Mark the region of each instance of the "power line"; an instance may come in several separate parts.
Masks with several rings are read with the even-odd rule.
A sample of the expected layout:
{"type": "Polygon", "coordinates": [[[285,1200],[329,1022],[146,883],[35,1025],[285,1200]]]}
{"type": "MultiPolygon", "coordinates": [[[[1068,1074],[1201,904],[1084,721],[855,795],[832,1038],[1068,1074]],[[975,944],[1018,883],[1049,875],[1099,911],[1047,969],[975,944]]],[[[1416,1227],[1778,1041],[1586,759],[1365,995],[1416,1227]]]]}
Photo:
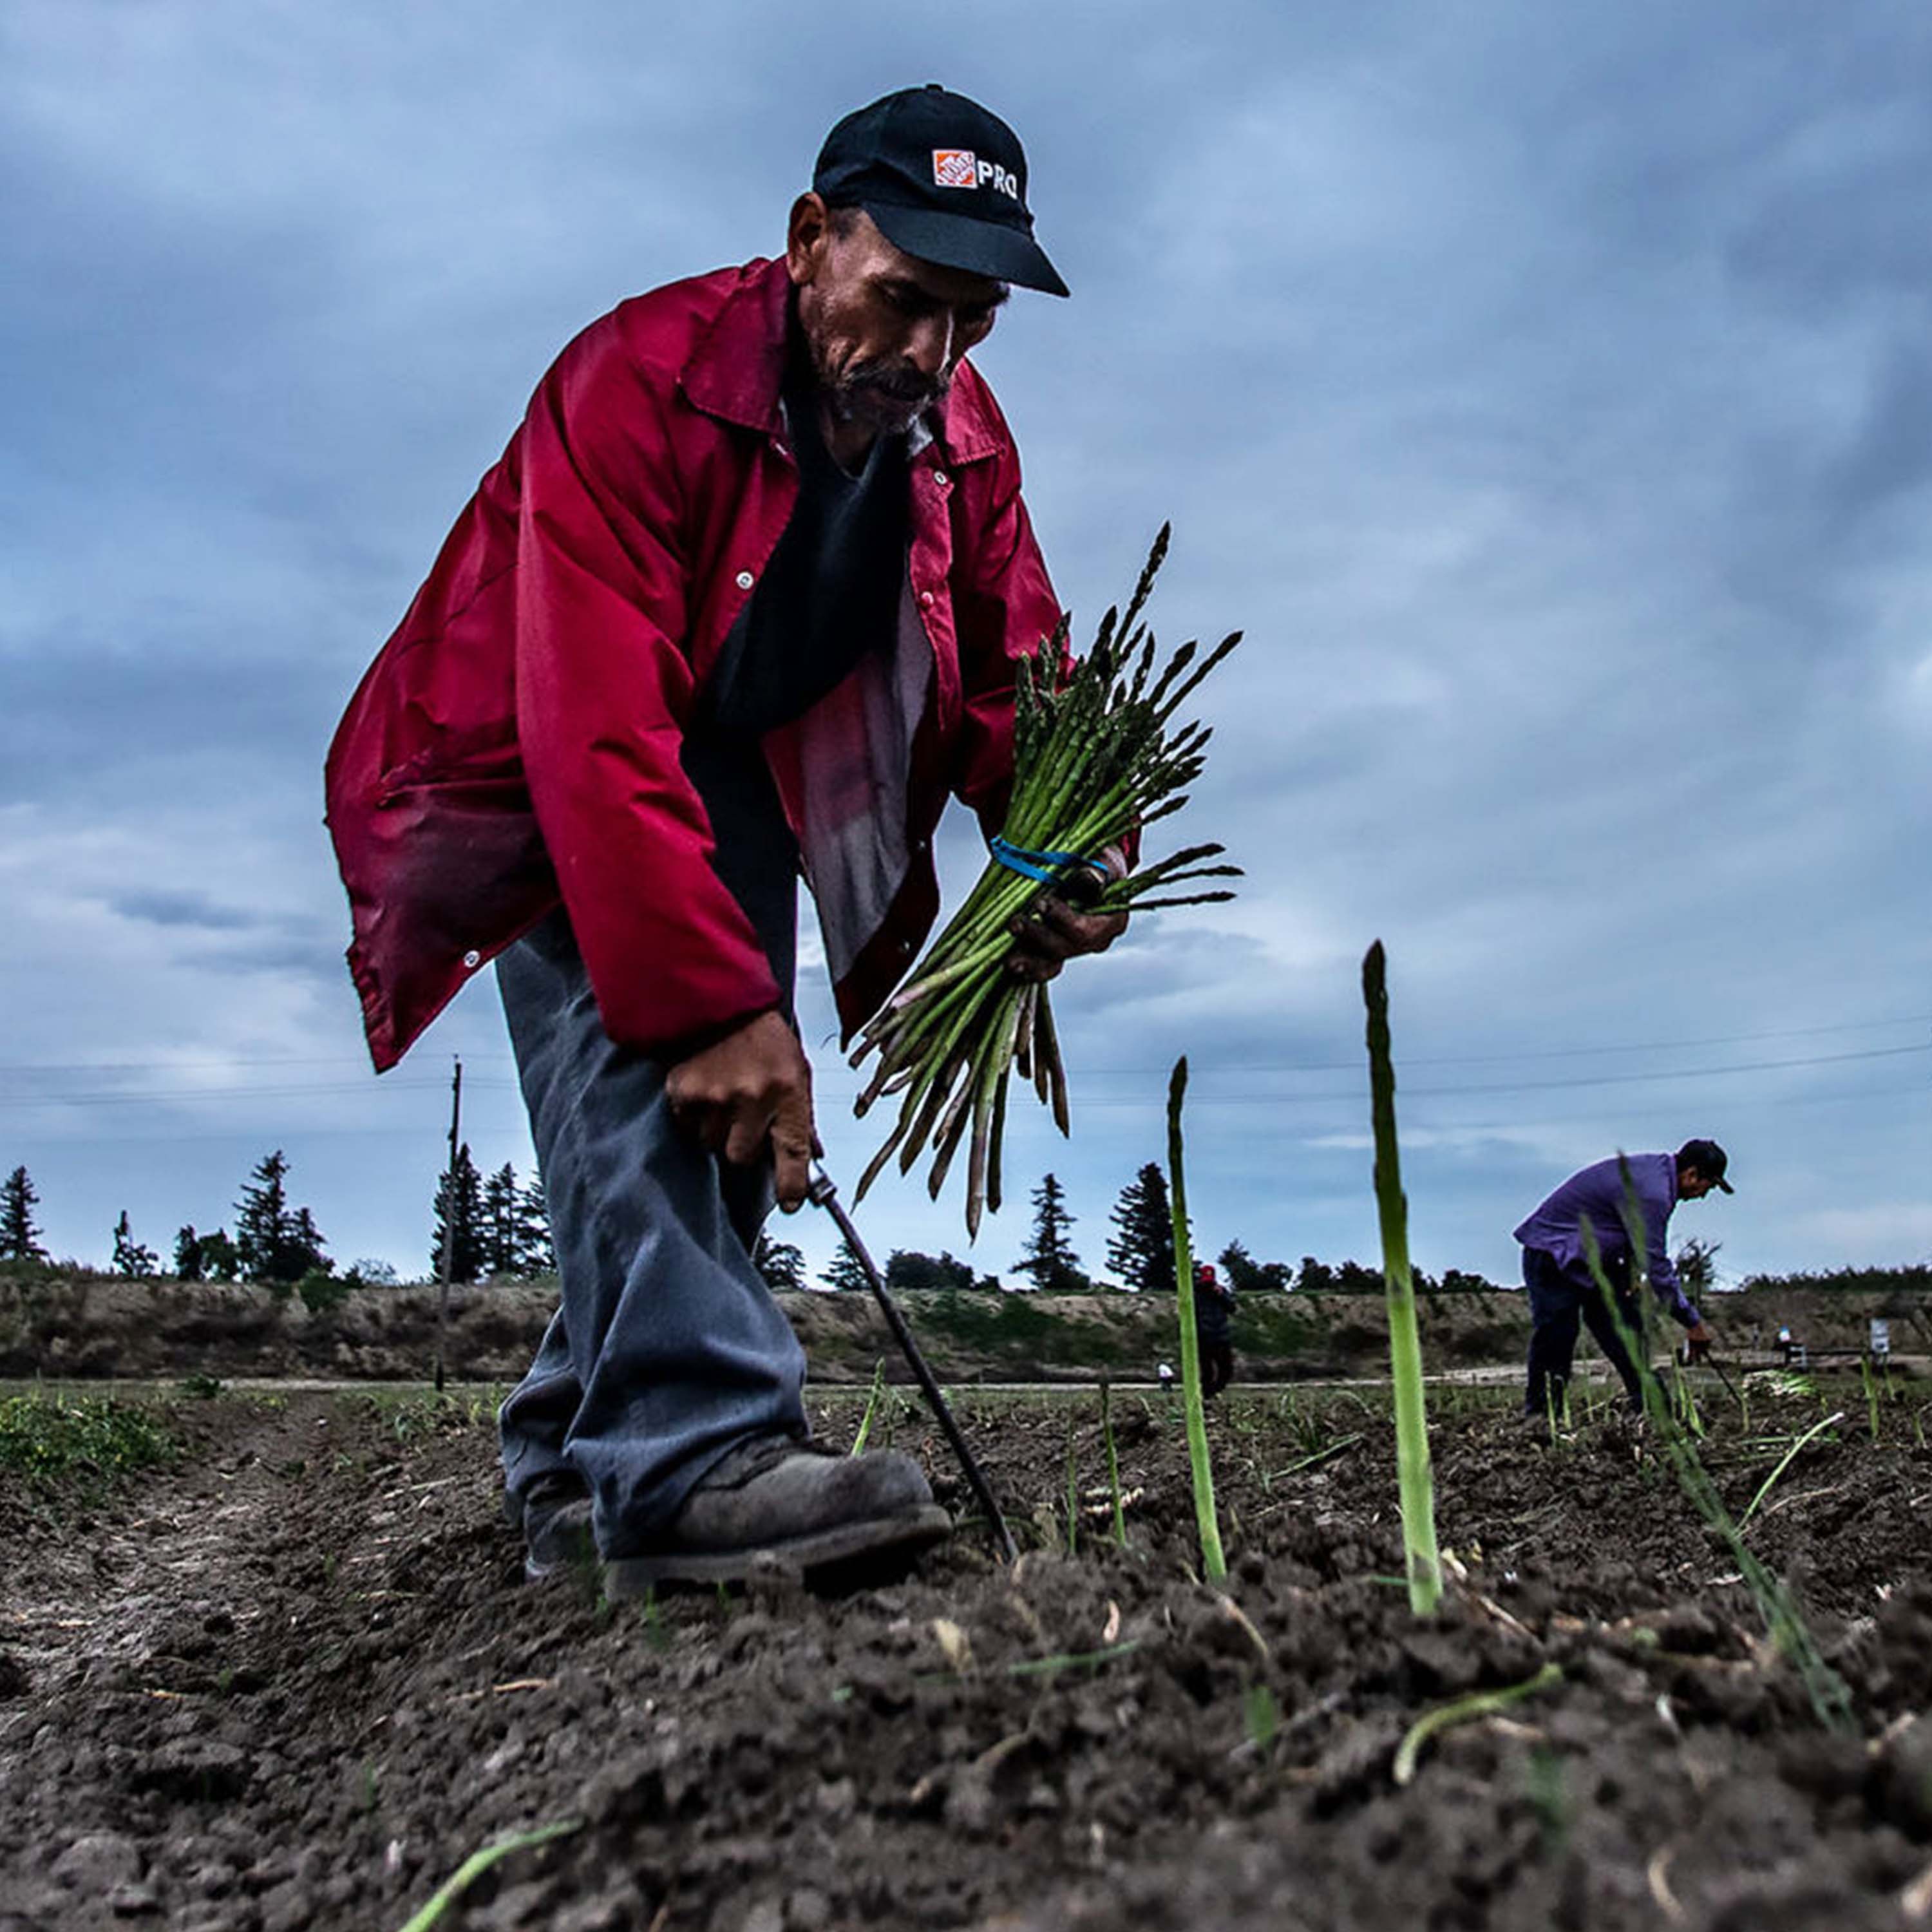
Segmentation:
{"type": "MultiPolygon", "coordinates": [[[[434,1136],[435,1128],[418,1123],[388,1126],[358,1124],[287,1128],[290,1141],[351,1137],[368,1140],[392,1138],[421,1142],[434,1136]]],[[[1780,1108],[1794,1112],[1815,1107],[1864,1104],[1891,1099],[1924,1100],[1928,1090],[1924,1084],[1790,1096],[1779,1100],[1780,1108]]],[[[1498,1120],[1406,1121],[1408,1130],[1467,1133],[1516,1132],[1557,1120],[1582,1120],[1585,1114],[1568,1114],[1498,1120]]],[[[64,1147],[153,1146],[152,1136],[122,1131],[110,1133],[58,1134],[51,1143],[64,1147]]],[[[170,1142],[220,1142],[260,1146],[266,1130],[170,1131],[170,1142]]],[[[1076,1116],[1083,1108],[1164,1109],[1165,1095],[1130,1100],[1082,1101],[1076,1094],[1072,1104],[1076,1116]]],[[[1275,1108],[1282,1103],[1281,1096],[1223,1096],[1223,1103],[1275,1108]]],[[[1358,1107],[1364,1096],[1340,1094],[1313,1097],[1337,1106],[1358,1107]]],[[[1188,1105],[1216,1104],[1214,1096],[1198,1095],[1190,1088],[1188,1105]]],[[[1289,1138],[1308,1130],[1305,1126],[1282,1131],[1289,1138]]],[[[1251,1142],[1257,1137],[1258,1130],[1245,1130],[1251,1142]]],[[[521,1124],[519,1120],[508,1130],[514,1133],[521,1124]]]]}
{"type": "MultiPolygon", "coordinates": [[[[0,1107],[52,1107],[135,1104],[188,1107],[204,1099],[368,1096],[371,1090],[370,1082],[352,1084],[316,1084],[289,1087],[209,1086],[188,1088],[173,1091],[130,1090],[85,1094],[52,1094],[0,1096],[0,1107]]],[[[441,1080],[410,1079],[385,1083],[378,1091],[384,1094],[441,1090],[444,1084],[441,1080]]],[[[471,1088],[502,1091],[514,1090],[518,1083],[512,1079],[480,1080],[472,1077],[467,1083],[471,1088]]]]}
{"type": "MultiPolygon", "coordinates": [[[[1553,1079],[1400,1088],[1407,1099],[1588,1088],[1808,1068],[1912,1055],[1932,1052],[1932,1041],[1906,1046],[1697,1068],[1610,1073],[1553,1079]]],[[[190,1106],[203,1099],[328,1097],[368,1094],[369,1082],[350,1085],[313,1085],[283,1088],[203,1086],[174,1092],[133,1091],[80,1094],[11,1095],[0,1098],[0,1107],[64,1107],[114,1105],[190,1106]]],[[[1202,1066],[1197,1074],[1194,1104],[1306,1105],[1358,1099],[1359,1087],[1333,1094],[1215,1094],[1209,1085],[1218,1070],[1202,1066]]],[[[1147,1096],[1084,1096],[1088,1108],[1154,1105],[1152,1094],[1147,1096]]],[[[381,1090],[388,1093],[440,1090],[441,1081],[418,1079],[389,1083],[381,1090]]],[[[472,1080],[472,1088],[500,1091],[514,1090],[514,1080],[472,1080]]],[[[1243,1064],[1240,1073],[1275,1070],[1262,1065],[1243,1064]]]]}
{"type": "MultiPolygon", "coordinates": [[[[1932,1012],[1732,1035],[1528,1049],[1516,1052],[1407,1057],[1400,1064],[1409,1066],[1497,1064],[1552,1058],[1683,1050],[1932,1024],[1932,1012]]],[[[269,1058],[253,1054],[200,1061],[177,1060],[0,1063],[0,1075],[172,1073],[245,1066],[256,1069],[309,1066],[356,1067],[360,1072],[359,1086],[370,1087],[377,1079],[361,1056],[340,1054],[310,1058],[269,1058]]],[[[1354,1071],[1360,1063],[1351,1059],[1324,1062],[1244,1061],[1244,1070],[1274,1072],[1354,1071]]],[[[1136,1077],[1162,1069],[1132,1066],[1083,1069],[1088,1077],[1136,1077]]],[[[468,1058],[476,1062],[512,1065],[514,1056],[506,1047],[493,1051],[468,1050],[468,1058]]],[[[380,1078],[382,1090],[424,1084],[390,1076],[380,1078]]]]}
{"type": "MultiPolygon", "coordinates": [[[[1932,1015],[1901,1018],[1679,1041],[1531,1049],[1519,1052],[1460,1055],[1398,1056],[1398,1071],[1403,1068],[1504,1064],[1541,1060],[1673,1051],[1778,1040],[1808,1038],[1850,1031],[1865,1031],[1899,1026],[1932,1024],[1932,1015]]],[[[1278,1062],[1243,1060],[1244,1071],[1291,1073],[1354,1071],[1365,1068],[1366,1060],[1359,1058],[1326,1062],[1278,1062]]],[[[1156,1070],[1144,1066],[1082,1069],[1084,1077],[1144,1077],[1156,1070]]],[[[1916,1048],[1880,1051],[1916,1051],[1916,1048]]]]}
{"type": "MultiPolygon", "coordinates": [[[[1583,1089],[1660,1081],[1712,1078],[1735,1074],[1792,1070],[1932,1052],[1932,1041],[1905,1046],[1718,1066],[1584,1076],[1562,1079],[1432,1087],[1398,1086],[1398,1099],[1442,1098],[1506,1093],[1583,1089]]],[[[1216,1094],[1210,1087],[1216,1070],[1210,1066],[1194,1072],[1188,1105],[1298,1106],[1359,1102],[1364,1087],[1328,1093],[1216,1094]]],[[[1150,1089],[1146,1094],[1129,1096],[1075,1096],[1075,1106],[1095,1108],[1164,1106],[1164,1096],[1150,1089]]],[[[1244,1065],[1239,1072],[1265,1070],[1244,1065]]]]}

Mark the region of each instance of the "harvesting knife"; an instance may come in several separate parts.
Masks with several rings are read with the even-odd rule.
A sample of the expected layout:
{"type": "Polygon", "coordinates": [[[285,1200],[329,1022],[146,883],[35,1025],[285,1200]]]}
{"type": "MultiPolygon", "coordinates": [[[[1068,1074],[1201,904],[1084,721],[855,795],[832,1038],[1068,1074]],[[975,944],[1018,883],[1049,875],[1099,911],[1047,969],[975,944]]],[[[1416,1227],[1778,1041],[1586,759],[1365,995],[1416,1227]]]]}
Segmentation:
{"type": "Polygon", "coordinates": [[[1016,1562],[1018,1552],[1002,1513],[904,1319],[889,1294],[884,1280],[838,1196],[836,1186],[822,1166],[814,1160],[808,1170],[807,1198],[830,1214],[859,1263],[893,1334],[960,1465],[972,1493],[987,1517],[1005,1562],[1016,1562]]]}

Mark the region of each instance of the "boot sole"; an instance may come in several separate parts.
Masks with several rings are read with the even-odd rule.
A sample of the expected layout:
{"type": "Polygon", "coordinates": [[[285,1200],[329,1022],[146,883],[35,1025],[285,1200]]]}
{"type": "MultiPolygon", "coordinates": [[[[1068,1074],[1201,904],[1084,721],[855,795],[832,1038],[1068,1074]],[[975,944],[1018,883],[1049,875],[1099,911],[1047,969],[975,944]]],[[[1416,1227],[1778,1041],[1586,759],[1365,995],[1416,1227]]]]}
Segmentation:
{"type": "Polygon", "coordinates": [[[867,1559],[913,1555],[950,1537],[953,1526],[944,1508],[928,1503],[892,1516],[837,1525],[811,1534],[734,1550],[670,1550],[605,1561],[602,1573],[605,1594],[614,1599],[640,1597],[659,1584],[674,1582],[705,1584],[743,1582],[758,1575],[812,1574],[859,1565],[867,1559]]]}

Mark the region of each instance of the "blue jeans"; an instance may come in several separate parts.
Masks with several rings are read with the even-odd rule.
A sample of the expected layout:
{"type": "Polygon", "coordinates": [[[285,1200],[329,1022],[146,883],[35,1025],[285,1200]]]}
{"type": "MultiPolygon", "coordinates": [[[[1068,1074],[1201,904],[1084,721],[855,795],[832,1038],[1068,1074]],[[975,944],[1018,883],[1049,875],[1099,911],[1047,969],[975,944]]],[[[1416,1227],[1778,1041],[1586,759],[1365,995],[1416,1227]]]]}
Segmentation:
{"type": "MultiPolygon", "coordinates": [[[[1538,1418],[1563,1407],[1580,1324],[1586,1324],[1624,1384],[1633,1408],[1641,1412],[1643,1399],[1638,1372],[1622,1341],[1602,1292],[1594,1282],[1580,1285],[1564,1273],[1553,1256],[1539,1248],[1524,1248],[1524,1276],[1532,1320],[1525,1413],[1538,1418]]],[[[1615,1288],[1617,1310],[1633,1335],[1641,1336],[1641,1310],[1628,1286],[1630,1257],[1608,1252],[1603,1257],[1606,1274],[1615,1288]]]]}
{"type": "Polygon", "coordinates": [[[635,1554],[676,1514],[694,1485],[733,1444],[759,1433],[806,1434],[803,1351],[750,1258],[758,1230],[773,1202],[768,1168],[736,1167],[708,1153],[676,1126],[664,1093],[665,1066],[613,1043],[604,1030],[573,933],[560,910],[500,956],[496,970],[542,1177],[558,1264],[561,1298],[532,1367],[498,1414],[506,1489],[520,1497],[538,1478],[573,1472],[590,1489],[596,1544],[606,1558],[635,1554]]]}

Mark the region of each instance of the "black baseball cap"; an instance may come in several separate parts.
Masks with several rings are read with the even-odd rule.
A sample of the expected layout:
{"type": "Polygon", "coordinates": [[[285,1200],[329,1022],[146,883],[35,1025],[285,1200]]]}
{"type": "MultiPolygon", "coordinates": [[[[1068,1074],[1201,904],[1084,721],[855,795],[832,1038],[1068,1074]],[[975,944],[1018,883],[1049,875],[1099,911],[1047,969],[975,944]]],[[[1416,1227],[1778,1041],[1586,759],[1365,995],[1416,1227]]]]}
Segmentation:
{"type": "Polygon", "coordinates": [[[1725,1178],[1728,1159],[1724,1149],[1712,1140],[1696,1138],[1685,1142],[1676,1154],[1678,1168],[1693,1167],[1721,1191],[1731,1194],[1736,1190],[1725,1178]]]}
{"type": "Polygon", "coordinates": [[[894,245],[922,260],[1064,297],[1069,290],[1033,237],[1033,218],[1027,206],[1027,166],[1021,142],[1006,123],[977,103],[934,83],[892,93],[844,117],[830,131],[818,158],[812,186],[830,206],[861,207],[894,245]]]}

